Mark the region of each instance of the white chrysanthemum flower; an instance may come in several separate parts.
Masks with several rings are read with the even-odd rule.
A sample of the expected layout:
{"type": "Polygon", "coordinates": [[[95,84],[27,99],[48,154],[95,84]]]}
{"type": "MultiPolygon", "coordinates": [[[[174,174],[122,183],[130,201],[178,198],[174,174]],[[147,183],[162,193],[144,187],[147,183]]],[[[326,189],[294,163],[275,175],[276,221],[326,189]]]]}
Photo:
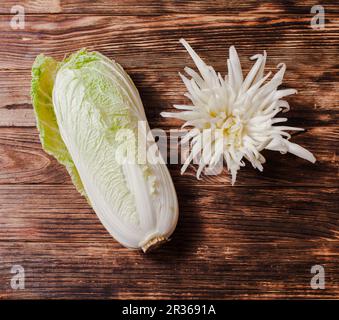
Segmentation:
{"type": "Polygon", "coordinates": [[[300,146],[289,141],[290,135],[286,130],[295,130],[300,131],[304,129],[274,124],[287,121],[287,118],[275,117],[280,111],[289,111],[289,104],[281,98],[296,93],[295,89],[276,90],[282,82],[286,66],[282,63],[278,65],[279,70],[269,82],[265,83],[271,73],[264,76],[264,69],[266,61],[266,53],[254,55],[250,60],[257,60],[244,80],[239,57],[233,45],[229,50],[229,57],[227,61],[228,75],[224,78],[210,66],[206,65],[185,40],[179,40],[187,50],[198,68],[200,75],[190,68],[186,67],[185,71],[191,78],[180,75],[188,91],[185,95],[192,101],[192,105],[174,105],[174,108],[185,111],[175,113],[167,112],[160,113],[164,117],[172,117],[186,121],[183,127],[189,126],[194,128],[184,136],[182,141],[191,142],[191,151],[182,168],[182,173],[186,170],[189,164],[200,154],[198,162],[197,179],[205,167],[212,169],[220,162],[224,160],[232,176],[232,184],[234,184],[238,170],[245,165],[244,158],[251,162],[252,166],[262,171],[265,159],[260,152],[264,149],[279,151],[283,153],[290,152],[313,163],[317,161],[311,152],[300,146]]]}

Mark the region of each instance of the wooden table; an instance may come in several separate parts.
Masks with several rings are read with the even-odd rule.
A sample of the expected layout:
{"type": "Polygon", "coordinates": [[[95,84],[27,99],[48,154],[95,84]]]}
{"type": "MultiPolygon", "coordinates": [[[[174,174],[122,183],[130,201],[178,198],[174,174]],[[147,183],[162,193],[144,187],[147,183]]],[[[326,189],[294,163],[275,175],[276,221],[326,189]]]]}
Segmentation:
{"type": "Polygon", "coordinates": [[[325,30],[315,30],[310,26],[312,1],[149,1],[107,1],[54,0],[48,1],[22,0],[26,15],[25,29],[13,30],[10,25],[12,6],[18,4],[16,0],[3,0],[0,9],[0,298],[133,298],[216,298],[220,299],[251,298],[339,298],[338,141],[339,136],[338,113],[338,8],[333,1],[321,1],[326,13],[325,30]],[[292,109],[288,114],[290,125],[306,128],[306,132],[296,135],[292,140],[311,150],[319,161],[314,165],[292,155],[264,152],[267,159],[263,174],[248,165],[239,173],[237,184],[232,188],[227,173],[196,180],[193,166],[181,177],[178,165],[169,165],[180,203],[180,220],[172,241],[155,252],[147,255],[123,248],[109,236],[86,201],[76,192],[64,168],[41,149],[30,100],[30,69],[36,55],[42,52],[59,59],[82,47],[99,51],[121,63],[133,79],[140,91],[151,127],[169,130],[181,126],[181,121],[160,118],[160,111],[171,111],[173,104],[186,103],[185,89],[178,75],[185,65],[193,66],[189,57],[177,40],[185,37],[206,61],[224,74],[229,45],[236,45],[246,71],[251,67],[249,56],[267,50],[268,54],[267,70],[274,70],[279,62],[288,64],[284,86],[298,89],[298,95],[288,97],[292,109]],[[16,264],[23,265],[26,277],[25,290],[13,290],[10,285],[11,267],[16,264]],[[312,265],[321,265],[325,268],[326,286],[324,290],[315,290],[310,287],[312,265]]]}

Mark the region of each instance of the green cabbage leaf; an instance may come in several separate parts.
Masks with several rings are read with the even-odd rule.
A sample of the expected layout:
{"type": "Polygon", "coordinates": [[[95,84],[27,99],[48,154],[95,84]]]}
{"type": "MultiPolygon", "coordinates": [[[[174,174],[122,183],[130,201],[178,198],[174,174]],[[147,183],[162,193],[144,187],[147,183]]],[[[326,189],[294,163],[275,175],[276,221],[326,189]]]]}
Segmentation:
{"type": "Polygon", "coordinates": [[[32,69],[32,83],[31,90],[32,102],[35,112],[37,127],[39,131],[39,135],[42,146],[45,152],[53,156],[61,164],[65,166],[77,190],[84,196],[86,196],[85,191],[77,170],[64,142],[61,137],[53,106],[52,95],[54,84],[56,74],[60,65],[57,61],[50,57],[40,54],[35,60],[32,69]]]}

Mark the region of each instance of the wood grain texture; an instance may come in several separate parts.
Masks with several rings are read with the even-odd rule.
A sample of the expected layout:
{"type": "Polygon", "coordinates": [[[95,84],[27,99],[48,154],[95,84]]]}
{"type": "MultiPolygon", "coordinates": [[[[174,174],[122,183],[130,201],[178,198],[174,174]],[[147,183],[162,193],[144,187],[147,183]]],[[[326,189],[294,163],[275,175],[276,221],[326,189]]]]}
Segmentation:
{"type": "MultiPolygon", "coordinates": [[[[123,248],[111,239],[84,200],[80,198],[72,186],[30,185],[25,186],[1,185],[0,198],[2,204],[0,223],[5,226],[0,234],[2,263],[2,272],[6,273],[12,264],[23,264],[27,269],[27,285],[30,297],[44,297],[63,298],[76,297],[149,298],[182,298],[259,297],[263,298],[278,297],[326,297],[339,295],[337,273],[338,251],[338,236],[337,205],[331,200],[338,195],[338,190],[330,188],[320,191],[314,188],[279,188],[272,191],[268,188],[234,188],[224,194],[219,186],[182,188],[179,196],[181,219],[172,241],[151,255],[143,255],[123,248]],[[328,274],[326,291],[320,293],[310,289],[310,267],[318,263],[324,265],[328,274]]],[[[28,297],[26,292],[14,292],[5,285],[9,277],[5,277],[3,297],[28,297]]]]}
{"type": "MultiPolygon", "coordinates": [[[[254,241],[263,242],[295,240],[316,241],[320,240],[335,241],[339,238],[338,227],[339,223],[336,219],[337,204],[329,200],[338,195],[338,188],[324,188],[320,193],[318,188],[306,187],[292,189],[288,187],[279,189],[267,187],[230,188],[225,194],[222,186],[198,186],[192,185],[190,189],[184,187],[178,195],[183,222],[185,229],[180,228],[174,237],[184,241],[196,240],[201,245],[205,244],[205,238],[212,237],[215,242],[225,242],[228,246],[235,237],[238,243],[254,241]],[[302,223],[304,228],[299,228],[302,223]]],[[[0,222],[5,227],[1,230],[0,237],[1,241],[30,241],[39,242],[45,240],[68,242],[75,240],[89,242],[98,241],[112,244],[117,249],[120,245],[113,242],[96,217],[84,198],[80,198],[72,185],[38,185],[0,185],[0,199],[2,204],[0,222]]]]}
{"type": "Polygon", "coordinates": [[[27,15],[25,30],[12,30],[10,9],[18,1],[2,0],[0,10],[0,299],[26,298],[148,298],[152,299],[169,298],[241,299],[252,298],[339,298],[339,262],[338,151],[339,147],[338,106],[339,97],[338,76],[339,31],[338,24],[338,5],[333,1],[321,1],[326,11],[325,30],[313,30],[310,25],[312,1],[227,1],[223,0],[205,1],[134,1],[28,0],[21,1],[27,15]],[[30,99],[30,69],[36,55],[42,52],[58,59],[82,47],[98,50],[122,64],[139,89],[151,127],[164,129],[168,132],[179,127],[180,121],[160,118],[160,111],[171,110],[173,104],[186,103],[185,90],[178,76],[185,66],[193,65],[187,54],[177,41],[182,37],[186,38],[204,59],[219,71],[225,73],[228,46],[236,45],[244,69],[249,70],[251,63],[247,58],[266,49],[268,53],[267,70],[274,71],[279,62],[287,63],[284,87],[297,88],[298,94],[287,98],[292,108],[288,115],[290,125],[304,127],[306,131],[291,138],[314,153],[318,160],[315,166],[293,156],[270,152],[264,153],[267,160],[263,174],[248,166],[240,171],[236,186],[231,187],[228,174],[204,177],[201,181],[195,179],[195,169],[192,165],[184,176],[180,176],[180,165],[168,165],[178,194],[180,209],[180,221],[171,241],[154,253],[146,255],[123,248],[111,238],[84,199],[75,191],[65,170],[41,149],[30,99]],[[26,270],[26,290],[13,291],[10,286],[10,269],[13,264],[21,264],[26,270]],[[311,290],[311,267],[317,264],[324,265],[326,274],[326,290],[311,290]]]}
{"type": "MultiPolygon", "coordinates": [[[[277,152],[267,151],[263,153],[267,160],[262,173],[252,168],[249,164],[239,172],[239,178],[234,188],[246,186],[288,186],[339,187],[338,178],[338,161],[337,157],[339,132],[339,128],[328,126],[330,127],[312,128],[306,133],[295,136],[292,140],[305,146],[311,140],[313,144],[307,147],[316,155],[318,161],[314,165],[289,154],[283,155],[277,152]]],[[[42,150],[36,128],[0,128],[0,162],[2,166],[0,173],[0,184],[29,184],[33,183],[48,184],[72,184],[65,169],[57,163],[55,159],[49,156],[42,150]]],[[[202,181],[196,180],[195,173],[195,166],[191,165],[189,169],[184,175],[180,175],[180,165],[171,163],[169,167],[172,176],[179,185],[204,185],[212,185],[219,184],[226,188],[231,188],[229,174],[224,170],[219,176],[204,176],[202,181]]],[[[168,155],[170,151],[170,140],[167,139],[168,155]]]]}
{"type": "Polygon", "coordinates": [[[335,14],[328,14],[324,31],[311,29],[310,17],[290,14],[280,16],[275,13],[250,13],[246,11],[235,15],[224,15],[178,14],[154,16],[117,16],[103,15],[99,16],[52,14],[26,16],[25,30],[13,30],[10,25],[11,16],[5,15],[0,16],[0,38],[2,42],[0,67],[6,69],[29,68],[37,55],[42,52],[61,60],[66,54],[85,47],[98,50],[121,63],[125,68],[138,67],[160,67],[159,72],[164,68],[181,70],[184,63],[191,63],[189,57],[178,41],[184,35],[196,50],[219,70],[222,65],[225,70],[228,46],[236,45],[243,60],[248,62],[249,57],[266,49],[269,55],[269,67],[274,67],[281,62],[286,62],[290,68],[302,68],[311,71],[313,66],[314,73],[326,76],[336,75],[335,70],[319,68],[319,61],[326,66],[330,62],[332,67],[338,69],[337,63],[332,57],[338,52],[337,39],[337,26],[335,14]],[[300,61],[300,65],[296,65],[295,61],[300,61]]]}
{"type": "MultiPolygon", "coordinates": [[[[163,0],[159,1],[147,0],[140,1],[130,0],[97,0],[94,2],[90,0],[21,0],[19,4],[16,0],[2,0],[2,5],[0,9],[0,14],[8,14],[13,6],[18,4],[23,5],[27,14],[43,13],[64,14],[70,13],[83,14],[135,15],[160,15],[178,13],[190,14],[190,13],[227,15],[228,14],[238,14],[243,11],[271,13],[269,12],[280,13],[288,12],[291,13],[310,13],[310,8],[317,3],[312,0],[295,1],[291,0],[288,1],[284,0],[271,1],[267,0],[249,0],[245,1],[229,0],[211,0],[207,1],[193,0],[163,0]]],[[[335,1],[331,0],[324,0],[320,3],[326,7],[327,12],[335,12],[337,8],[335,1]]]]}

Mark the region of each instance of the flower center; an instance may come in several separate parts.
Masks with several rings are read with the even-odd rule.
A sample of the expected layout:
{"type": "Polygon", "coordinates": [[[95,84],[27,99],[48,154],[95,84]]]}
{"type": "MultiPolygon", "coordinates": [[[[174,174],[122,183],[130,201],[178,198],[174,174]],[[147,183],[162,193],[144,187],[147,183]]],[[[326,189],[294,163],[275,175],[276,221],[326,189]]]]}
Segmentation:
{"type": "Polygon", "coordinates": [[[224,140],[224,146],[233,146],[237,148],[242,146],[242,140],[244,133],[245,126],[243,122],[239,116],[231,115],[226,115],[224,111],[218,114],[215,112],[210,112],[211,119],[211,123],[214,124],[215,131],[220,131],[221,135],[224,140]]]}

